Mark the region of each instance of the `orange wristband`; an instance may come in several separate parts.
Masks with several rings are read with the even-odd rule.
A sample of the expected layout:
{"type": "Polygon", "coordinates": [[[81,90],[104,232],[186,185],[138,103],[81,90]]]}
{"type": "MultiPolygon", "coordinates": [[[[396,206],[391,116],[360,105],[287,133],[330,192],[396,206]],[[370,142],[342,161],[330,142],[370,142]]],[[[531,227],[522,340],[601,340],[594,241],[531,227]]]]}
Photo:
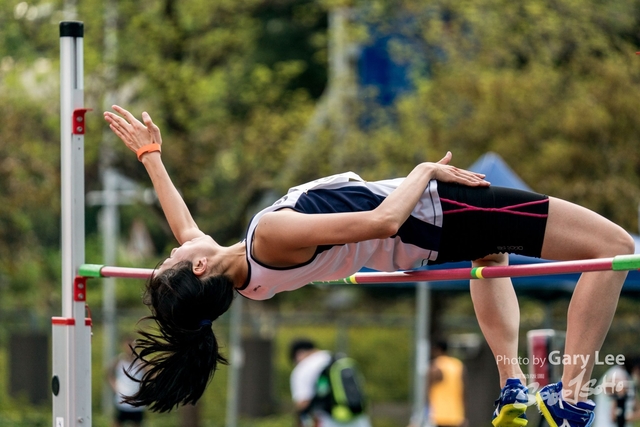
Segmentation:
{"type": "Polygon", "coordinates": [[[142,161],[142,156],[147,153],[156,151],[161,152],[161,145],[154,142],[153,143],[145,145],[139,148],[136,152],[137,157],[139,161],[142,161]]]}

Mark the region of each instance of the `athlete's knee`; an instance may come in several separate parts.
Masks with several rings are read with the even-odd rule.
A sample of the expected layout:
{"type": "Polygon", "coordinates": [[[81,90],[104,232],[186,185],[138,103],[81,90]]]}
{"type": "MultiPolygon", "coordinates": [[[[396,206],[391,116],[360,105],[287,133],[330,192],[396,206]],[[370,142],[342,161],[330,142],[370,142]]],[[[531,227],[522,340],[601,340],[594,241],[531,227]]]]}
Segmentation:
{"type": "Polygon", "coordinates": [[[591,246],[594,252],[593,257],[598,258],[612,257],[618,255],[634,254],[635,250],[635,242],[631,235],[617,225],[613,225],[607,230],[602,230],[605,232],[600,235],[600,239],[591,246]]]}
{"type": "Polygon", "coordinates": [[[621,228],[619,230],[615,237],[615,243],[614,243],[617,247],[616,253],[613,255],[634,254],[635,252],[635,241],[631,235],[621,228]]]}
{"type": "Polygon", "coordinates": [[[492,254],[476,260],[472,262],[473,267],[497,266],[500,265],[508,265],[508,254],[504,253],[497,254],[492,254]]]}

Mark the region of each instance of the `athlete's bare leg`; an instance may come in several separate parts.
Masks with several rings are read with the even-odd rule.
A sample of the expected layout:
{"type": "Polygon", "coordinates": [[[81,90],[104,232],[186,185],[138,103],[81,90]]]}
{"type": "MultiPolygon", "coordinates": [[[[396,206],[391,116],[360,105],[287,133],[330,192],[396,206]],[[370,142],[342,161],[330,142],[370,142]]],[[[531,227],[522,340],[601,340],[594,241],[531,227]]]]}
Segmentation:
{"type": "MultiPolygon", "coordinates": [[[[567,335],[564,354],[579,362],[575,364],[565,365],[562,379],[566,400],[585,400],[587,396],[578,392],[590,379],[595,359],[595,352],[600,349],[607,333],[616,308],[621,288],[626,276],[626,272],[605,271],[584,273],[579,280],[571,300],[567,316],[567,335]]],[[[549,198],[549,212],[541,258],[556,260],[565,260],[602,258],[634,253],[634,242],[630,235],[620,227],[588,209],[556,198],[549,198]]],[[[519,309],[517,298],[510,279],[471,280],[471,295],[480,327],[496,359],[502,387],[507,378],[519,378],[526,384],[521,368],[516,364],[510,363],[510,359],[517,359],[518,353],[519,309]]],[[[473,262],[474,266],[506,265],[508,258],[503,255],[492,255],[473,262]]]]}
{"type": "MultiPolygon", "coordinates": [[[[618,302],[620,291],[626,277],[626,272],[603,271],[583,273],[577,284],[570,303],[567,316],[567,331],[565,347],[565,354],[571,358],[578,357],[580,361],[575,364],[565,365],[562,378],[565,396],[568,401],[586,400],[586,393],[580,393],[581,388],[590,380],[594,364],[595,352],[600,350],[611,323],[618,302]],[[585,364],[580,357],[588,358],[585,364]]],[[[580,206],[555,198],[550,198],[549,213],[541,256],[546,259],[563,260],[601,258],[634,253],[634,240],[625,230],[601,216],[580,206]]]]}
{"type": "MultiPolygon", "coordinates": [[[[500,387],[504,386],[507,378],[520,378],[523,385],[527,384],[520,365],[513,362],[518,360],[518,342],[520,315],[517,297],[510,278],[493,278],[495,279],[471,280],[470,288],[471,296],[478,321],[484,336],[495,357],[500,376],[500,387]]],[[[473,262],[473,267],[504,265],[508,265],[508,257],[505,253],[498,255],[492,255],[473,262]]]]}

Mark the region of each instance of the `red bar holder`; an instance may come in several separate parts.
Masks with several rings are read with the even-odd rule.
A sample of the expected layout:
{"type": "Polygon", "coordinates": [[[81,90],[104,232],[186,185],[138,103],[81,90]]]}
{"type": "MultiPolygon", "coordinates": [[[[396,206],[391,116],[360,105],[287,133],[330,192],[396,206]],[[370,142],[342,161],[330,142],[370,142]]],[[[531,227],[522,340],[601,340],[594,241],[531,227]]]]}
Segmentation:
{"type": "Polygon", "coordinates": [[[86,302],[87,281],[87,277],[77,276],[74,279],[73,287],[74,291],[74,301],[79,302],[86,302]]]}
{"type": "Polygon", "coordinates": [[[84,135],[86,126],[85,123],[85,115],[87,111],[91,111],[92,109],[79,108],[74,110],[72,114],[72,135],[84,135]]]}

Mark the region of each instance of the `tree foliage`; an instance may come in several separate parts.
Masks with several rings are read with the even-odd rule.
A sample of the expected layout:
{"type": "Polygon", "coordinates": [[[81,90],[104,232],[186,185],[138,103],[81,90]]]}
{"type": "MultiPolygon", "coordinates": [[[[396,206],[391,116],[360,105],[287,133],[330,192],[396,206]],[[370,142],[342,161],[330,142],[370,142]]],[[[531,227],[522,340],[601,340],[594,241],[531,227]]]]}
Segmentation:
{"type": "MultiPolygon", "coordinates": [[[[406,174],[419,161],[439,159],[447,150],[453,151],[455,164],[465,167],[486,151],[499,152],[533,189],[584,204],[636,232],[640,160],[636,149],[640,131],[636,120],[640,63],[637,57],[639,8],[638,1],[556,0],[462,0],[356,0],[348,2],[323,0],[182,0],[118,1],[117,81],[113,88],[106,77],[104,15],[109,3],[97,0],[78,1],[78,18],[85,22],[86,105],[96,111],[88,116],[86,189],[100,189],[99,166],[103,143],[115,152],[114,163],[122,172],[148,186],[143,168],[121,144],[101,137],[104,127],[100,113],[107,90],[115,88],[117,102],[139,115],[146,109],[163,130],[165,163],[202,229],[226,244],[241,238],[249,217],[274,187],[279,192],[301,180],[352,168],[370,180],[406,174]],[[393,58],[412,64],[412,90],[398,97],[392,106],[375,105],[367,88],[358,87],[356,75],[339,108],[329,108],[326,123],[310,135],[309,127],[328,94],[328,11],[343,5],[353,10],[348,36],[354,48],[349,51],[353,63],[374,34],[401,34],[412,38],[412,44],[388,46],[393,58]],[[337,129],[331,122],[338,119],[344,127],[337,129]]],[[[55,298],[58,276],[59,214],[58,21],[62,19],[62,2],[34,4],[1,1],[0,6],[0,179],[0,305],[48,306],[55,298]],[[35,288],[55,297],[43,302],[35,288]]],[[[174,243],[166,231],[158,240],[159,252],[174,243]]],[[[157,222],[158,213],[148,210],[146,221],[157,222]]],[[[95,238],[95,227],[88,223],[89,238],[95,238]]]]}
{"type": "Polygon", "coordinates": [[[427,146],[432,159],[449,149],[458,155],[456,163],[464,167],[486,151],[498,151],[534,190],[555,195],[588,206],[633,231],[637,231],[638,182],[639,160],[636,148],[640,130],[635,117],[638,110],[635,101],[639,95],[640,63],[635,55],[637,40],[638,3],[625,2],[528,1],[515,2],[489,0],[468,2],[431,1],[427,8],[417,2],[409,2],[416,12],[425,45],[424,55],[432,58],[431,75],[416,79],[416,91],[398,103],[398,140],[410,147],[421,143],[427,146]]]}

